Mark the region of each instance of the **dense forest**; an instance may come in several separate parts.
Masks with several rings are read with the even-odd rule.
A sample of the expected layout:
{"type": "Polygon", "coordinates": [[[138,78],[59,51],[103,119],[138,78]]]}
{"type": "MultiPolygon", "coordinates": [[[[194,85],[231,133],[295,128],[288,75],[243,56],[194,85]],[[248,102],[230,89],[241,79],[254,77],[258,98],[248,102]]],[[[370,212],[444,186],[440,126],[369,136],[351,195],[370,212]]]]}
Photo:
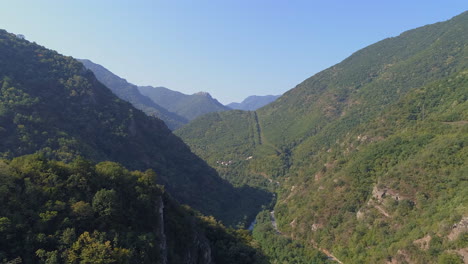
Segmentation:
{"type": "Polygon", "coordinates": [[[252,112],[233,111],[206,115],[176,132],[195,152],[234,184],[246,184],[275,192],[278,197],[274,208],[278,226],[282,234],[309,247],[319,247],[328,250],[345,263],[461,263],[467,247],[468,147],[468,13],[466,12],[450,20],[404,32],[399,36],[384,40],[358,51],[344,61],[309,78],[268,106],[252,112]],[[233,160],[229,165],[218,164],[218,160],[233,160]]]}
{"type": "Polygon", "coordinates": [[[252,241],[251,236],[247,233],[226,228],[211,217],[205,217],[187,207],[181,207],[167,194],[163,186],[155,184],[157,175],[154,171],[129,171],[117,163],[107,161],[96,164],[79,157],[68,163],[50,160],[39,154],[17,157],[12,160],[0,160],[0,244],[0,262],[22,263],[265,263],[266,259],[252,241]]]}

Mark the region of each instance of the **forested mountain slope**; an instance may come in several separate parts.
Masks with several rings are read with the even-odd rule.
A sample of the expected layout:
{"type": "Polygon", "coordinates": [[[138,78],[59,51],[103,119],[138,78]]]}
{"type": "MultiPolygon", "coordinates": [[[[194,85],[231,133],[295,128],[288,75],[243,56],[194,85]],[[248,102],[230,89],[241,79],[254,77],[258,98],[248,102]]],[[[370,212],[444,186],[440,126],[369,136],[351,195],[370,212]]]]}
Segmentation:
{"type": "Polygon", "coordinates": [[[179,205],[165,192],[163,187],[155,184],[157,175],[151,170],[143,172],[136,171],[130,172],[117,163],[107,161],[95,164],[79,157],[67,164],[60,162],[48,160],[42,155],[35,154],[16,158],[12,160],[0,160],[0,262],[5,263],[184,263],[201,264],[224,263],[266,263],[266,258],[252,245],[250,236],[244,232],[227,229],[211,218],[201,216],[186,208],[179,205]]]}
{"type": "Polygon", "coordinates": [[[85,59],[79,59],[87,69],[91,70],[99,81],[105,85],[121,99],[130,102],[134,107],[143,111],[150,116],[155,116],[164,121],[169,128],[173,130],[187,123],[187,119],[174,113],[169,111],[165,108],[154,102],[154,101],[140,93],[137,86],[127,82],[127,81],[114,74],[102,66],[85,59]]]}
{"type": "Polygon", "coordinates": [[[201,92],[190,95],[185,94],[162,87],[142,86],[137,87],[141,93],[151,98],[154,102],[179,115],[189,120],[192,120],[199,116],[209,113],[230,110],[215,99],[210,96],[210,94],[205,92],[201,92]]]}
{"type": "Polygon", "coordinates": [[[152,169],[159,175],[159,182],[165,185],[166,190],[181,203],[185,203],[207,215],[213,215],[227,224],[234,225],[253,217],[262,203],[270,198],[266,194],[245,188],[236,189],[220,178],[215,171],[193,153],[178,137],[174,136],[161,120],[146,115],[115,95],[95,78],[94,74],[73,58],[64,56],[2,30],[0,34],[0,123],[0,156],[8,158],[39,152],[50,158],[68,161],[79,155],[96,162],[108,160],[118,162],[132,170],[137,169],[141,170],[152,169]]]}
{"type": "Polygon", "coordinates": [[[446,263],[450,259],[460,262],[460,255],[467,249],[468,183],[468,11],[447,21],[404,32],[399,36],[383,40],[357,52],[342,62],[311,77],[269,105],[254,112],[236,111],[206,115],[176,132],[194,151],[218,169],[225,178],[235,183],[242,182],[256,186],[260,184],[278,192],[275,213],[280,230],[294,239],[332,251],[343,263],[446,263]],[[236,160],[236,166],[217,166],[216,160],[236,160]],[[270,183],[261,181],[262,177],[268,179],[270,183]]]}

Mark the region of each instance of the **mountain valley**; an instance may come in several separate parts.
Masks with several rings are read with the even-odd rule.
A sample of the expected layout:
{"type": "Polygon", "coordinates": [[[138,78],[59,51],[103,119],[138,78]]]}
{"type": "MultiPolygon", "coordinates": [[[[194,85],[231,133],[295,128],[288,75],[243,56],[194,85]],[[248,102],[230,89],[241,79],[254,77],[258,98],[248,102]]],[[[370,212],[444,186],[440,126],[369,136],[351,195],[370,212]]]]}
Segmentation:
{"type": "Polygon", "coordinates": [[[280,96],[250,96],[241,103],[222,105],[208,93],[185,94],[162,87],[134,85],[92,61],[67,56],[0,29],[0,202],[0,263],[98,263],[225,264],[382,263],[386,264],[423,263],[468,263],[468,10],[448,20],[413,29],[363,48],[337,64],[315,74],[280,96]]]}

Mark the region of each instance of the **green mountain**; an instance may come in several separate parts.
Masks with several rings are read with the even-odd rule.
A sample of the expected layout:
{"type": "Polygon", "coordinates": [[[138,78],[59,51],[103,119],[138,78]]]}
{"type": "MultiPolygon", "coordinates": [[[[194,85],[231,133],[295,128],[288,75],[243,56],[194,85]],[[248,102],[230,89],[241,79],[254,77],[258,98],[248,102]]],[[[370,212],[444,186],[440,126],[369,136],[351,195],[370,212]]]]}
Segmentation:
{"type": "Polygon", "coordinates": [[[121,99],[130,102],[134,107],[143,111],[148,115],[157,117],[165,122],[168,127],[173,130],[187,123],[187,119],[174,113],[169,111],[165,108],[156,103],[149,98],[140,93],[137,86],[127,82],[126,80],[114,74],[102,66],[85,59],[78,59],[88,69],[92,71],[98,80],[106,86],[121,99]]]}
{"type": "Polygon", "coordinates": [[[119,162],[129,170],[143,170],[152,169],[159,175],[158,181],[177,201],[190,206],[206,215],[213,215],[227,225],[245,224],[255,216],[261,205],[271,198],[266,192],[247,187],[236,188],[220,178],[217,173],[191,151],[178,137],[173,134],[161,120],[148,116],[128,103],[120,99],[95,78],[94,74],[73,58],[66,57],[38,45],[19,38],[2,30],[0,34],[0,138],[0,156],[8,159],[40,151],[45,157],[69,162],[78,155],[96,162],[107,161],[119,162]]]}
{"type": "MultiPolygon", "coordinates": [[[[463,263],[461,257],[467,249],[468,184],[468,11],[447,21],[407,31],[396,37],[386,39],[358,51],[340,63],[312,76],[267,106],[253,112],[233,111],[205,115],[176,132],[201,157],[218,170],[222,176],[235,184],[257,185],[277,193],[277,201],[274,210],[280,233],[311,248],[318,248],[331,253],[344,263],[463,263]],[[232,160],[232,165],[218,164],[219,160],[232,160]]],[[[254,230],[255,237],[262,237],[262,232],[254,230]]],[[[271,242],[262,243],[262,247],[269,247],[271,242]]],[[[258,222],[266,217],[259,215],[258,222]]]]}
{"type": "Polygon", "coordinates": [[[272,95],[258,96],[254,95],[246,98],[240,103],[236,103],[234,102],[227,105],[226,106],[232,109],[249,111],[253,111],[258,109],[274,101],[281,96],[279,95],[272,95]]]}
{"type": "Polygon", "coordinates": [[[168,89],[164,87],[138,86],[140,92],[150,98],[156,103],[177,114],[189,120],[192,120],[202,115],[213,112],[217,112],[229,110],[229,109],[217,101],[216,99],[212,98],[210,94],[205,92],[201,92],[190,95],[185,94],[168,89]]]}
{"type": "Polygon", "coordinates": [[[252,246],[252,239],[246,232],[228,229],[211,218],[202,216],[185,207],[181,207],[165,192],[163,187],[155,184],[156,174],[150,170],[144,172],[127,170],[117,163],[105,162],[94,164],[81,158],[76,159],[67,164],[60,162],[47,160],[44,156],[35,154],[16,158],[12,160],[0,160],[0,237],[0,262],[5,263],[196,263],[202,264],[221,263],[265,263],[266,259],[256,247],[252,246]]]}

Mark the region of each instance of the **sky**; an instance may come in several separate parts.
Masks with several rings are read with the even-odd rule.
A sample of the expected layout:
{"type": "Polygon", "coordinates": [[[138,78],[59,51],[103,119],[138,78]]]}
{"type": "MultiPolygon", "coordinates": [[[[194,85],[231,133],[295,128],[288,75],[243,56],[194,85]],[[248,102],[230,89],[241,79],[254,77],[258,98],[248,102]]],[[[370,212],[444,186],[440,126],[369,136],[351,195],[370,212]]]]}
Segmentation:
{"type": "Polygon", "coordinates": [[[3,2],[0,12],[0,27],[12,33],[25,35],[26,39],[69,56],[91,60],[105,67],[119,76],[136,85],[162,86],[188,94],[204,91],[208,92],[222,103],[239,102],[249,95],[281,94],[318,72],[338,63],[356,51],[383,39],[396,36],[407,30],[445,20],[468,10],[468,1],[464,0],[419,0],[367,1],[331,0],[325,1],[303,0],[141,0],[40,0],[8,0],[3,2]]]}

